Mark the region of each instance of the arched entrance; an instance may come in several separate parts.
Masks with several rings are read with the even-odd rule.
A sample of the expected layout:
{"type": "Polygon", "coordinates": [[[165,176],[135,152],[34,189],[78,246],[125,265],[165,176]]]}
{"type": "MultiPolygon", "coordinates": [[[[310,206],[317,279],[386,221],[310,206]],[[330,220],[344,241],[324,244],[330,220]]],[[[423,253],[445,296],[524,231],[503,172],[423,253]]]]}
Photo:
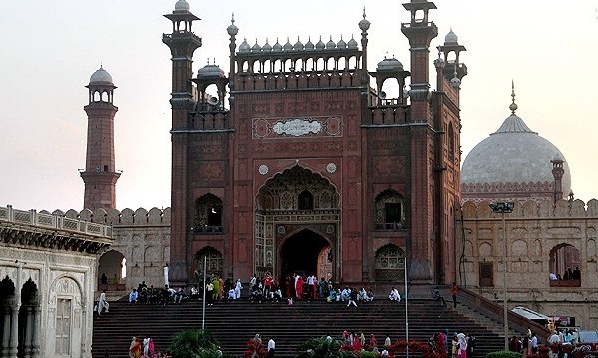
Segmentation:
{"type": "Polygon", "coordinates": [[[281,277],[292,276],[293,273],[309,276],[310,275],[315,275],[320,278],[322,273],[319,267],[319,260],[322,253],[330,249],[330,244],[325,238],[310,230],[305,229],[285,239],[280,249],[280,257],[281,277]]]}
{"type": "Polygon", "coordinates": [[[269,273],[281,275],[281,281],[285,274],[295,271],[327,278],[341,277],[340,262],[336,262],[334,258],[339,257],[342,249],[340,242],[340,213],[338,192],[328,179],[296,164],[295,166],[275,175],[260,188],[255,213],[255,242],[254,271],[259,277],[269,273]],[[330,256],[330,264],[317,265],[324,254],[327,261],[330,256]],[[330,255],[324,250],[331,250],[330,255]]]}
{"type": "Polygon", "coordinates": [[[126,262],[124,255],[119,252],[114,250],[110,250],[102,255],[99,260],[99,264],[97,272],[99,276],[98,279],[98,290],[124,290],[123,273],[123,268],[126,262]]]}

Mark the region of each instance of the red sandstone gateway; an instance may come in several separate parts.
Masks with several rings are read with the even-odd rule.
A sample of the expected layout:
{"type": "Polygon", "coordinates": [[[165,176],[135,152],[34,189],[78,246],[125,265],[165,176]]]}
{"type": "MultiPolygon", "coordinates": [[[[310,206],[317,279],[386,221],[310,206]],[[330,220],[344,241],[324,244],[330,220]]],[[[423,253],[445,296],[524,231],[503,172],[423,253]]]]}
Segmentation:
{"type": "Polygon", "coordinates": [[[368,21],[365,14],[358,24],[362,37],[348,41],[318,40],[254,44],[236,42],[239,29],[233,22],[228,28],[230,56],[229,76],[214,63],[204,66],[194,78],[191,68],[193,53],[203,41],[190,31],[193,22],[199,19],[183,6],[164,16],[173,22],[173,33],[163,35],[163,42],[171,49],[173,66],[172,111],[172,181],[171,282],[187,283],[195,270],[203,271],[203,258],[207,256],[209,273],[246,280],[254,274],[281,277],[298,272],[343,282],[402,282],[406,266],[411,283],[450,282],[455,277],[454,250],[454,209],[460,199],[459,86],[468,69],[458,59],[463,50],[452,30],[439,48],[442,57],[435,61],[437,91],[430,91],[429,46],[439,31],[428,19],[429,10],[437,8],[431,1],[412,1],[403,5],[412,18],[400,28],[411,44],[411,68],[408,72],[396,58],[379,61],[375,72],[368,72],[368,21]],[[387,80],[396,81],[400,90],[393,96],[384,91],[387,80]],[[410,91],[404,90],[410,76],[410,91]],[[374,78],[377,88],[369,87],[374,78]]]}

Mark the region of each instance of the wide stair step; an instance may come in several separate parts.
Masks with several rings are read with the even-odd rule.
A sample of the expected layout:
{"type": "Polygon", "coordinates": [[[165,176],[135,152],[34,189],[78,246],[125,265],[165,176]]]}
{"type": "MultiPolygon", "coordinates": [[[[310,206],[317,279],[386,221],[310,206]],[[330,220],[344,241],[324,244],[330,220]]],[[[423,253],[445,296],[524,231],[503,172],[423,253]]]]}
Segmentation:
{"type": "MultiPolygon", "coordinates": [[[[258,303],[243,301],[220,301],[206,308],[205,327],[219,341],[223,352],[241,357],[246,348],[246,341],[259,332],[265,342],[273,336],[277,345],[277,357],[291,357],[296,355],[297,347],[308,339],[329,335],[338,338],[344,329],[356,332],[363,332],[367,340],[373,332],[381,346],[387,333],[394,342],[406,338],[405,304],[379,300],[361,304],[357,307],[348,307],[341,303],[328,303],[323,301],[297,302],[293,305],[272,302],[258,303]]],[[[164,352],[168,350],[174,336],[185,329],[200,329],[202,325],[202,301],[187,301],[180,304],[171,304],[166,306],[147,304],[131,304],[124,302],[113,302],[110,306],[110,312],[94,319],[93,343],[92,356],[100,358],[108,351],[111,357],[127,357],[131,337],[151,337],[154,341],[156,350],[164,352]]],[[[476,336],[476,352],[483,357],[489,351],[501,350],[503,339],[483,325],[453,309],[442,306],[437,301],[425,300],[410,300],[408,310],[409,339],[427,341],[435,332],[448,332],[450,338],[454,332],[463,332],[476,336]]]]}

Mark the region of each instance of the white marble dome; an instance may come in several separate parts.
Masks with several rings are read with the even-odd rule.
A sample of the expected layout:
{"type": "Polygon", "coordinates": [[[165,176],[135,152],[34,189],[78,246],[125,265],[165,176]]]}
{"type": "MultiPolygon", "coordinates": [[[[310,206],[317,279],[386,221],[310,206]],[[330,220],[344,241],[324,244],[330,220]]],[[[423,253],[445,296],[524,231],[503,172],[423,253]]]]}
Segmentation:
{"type": "Polygon", "coordinates": [[[571,174],[565,157],[556,146],[528,128],[521,118],[513,113],[503,122],[499,129],[474,147],[464,160],[461,171],[461,183],[471,185],[479,184],[518,183],[535,183],[554,182],[552,171],[553,166],[551,160],[559,157],[564,161],[563,166],[565,171],[562,181],[563,196],[567,196],[571,188],[571,174]]]}
{"type": "Polygon", "coordinates": [[[105,70],[101,66],[100,69],[99,69],[92,74],[90,78],[90,84],[113,84],[113,80],[111,75],[105,70]]]}

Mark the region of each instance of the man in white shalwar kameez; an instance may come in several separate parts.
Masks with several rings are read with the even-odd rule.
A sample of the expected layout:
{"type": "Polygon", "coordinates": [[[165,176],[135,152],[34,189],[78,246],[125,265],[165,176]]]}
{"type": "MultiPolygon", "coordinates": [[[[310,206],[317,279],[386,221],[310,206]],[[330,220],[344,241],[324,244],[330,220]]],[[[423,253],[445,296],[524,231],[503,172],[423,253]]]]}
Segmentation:
{"type": "Polygon", "coordinates": [[[102,312],[105,307],[107,314],[109,311],[109,304],[106,299],[106,295],[105,290],[103,290],[99,297],[98,306],[98,315],[101,315],[102,312]]]}
{"type": "Polygon", "coordinates": [[[239,299],[241,295],[242,285],[240,280],[239,278],[236,282],[235,289],[235,299],[239,299]]]}
{"type": "Polygon", "coordinates": [[[389,299],[392,301],[400,302],[401,300],[400,294],[399,293],[397,289],[393,287],[389,295],[389,299]]]}

